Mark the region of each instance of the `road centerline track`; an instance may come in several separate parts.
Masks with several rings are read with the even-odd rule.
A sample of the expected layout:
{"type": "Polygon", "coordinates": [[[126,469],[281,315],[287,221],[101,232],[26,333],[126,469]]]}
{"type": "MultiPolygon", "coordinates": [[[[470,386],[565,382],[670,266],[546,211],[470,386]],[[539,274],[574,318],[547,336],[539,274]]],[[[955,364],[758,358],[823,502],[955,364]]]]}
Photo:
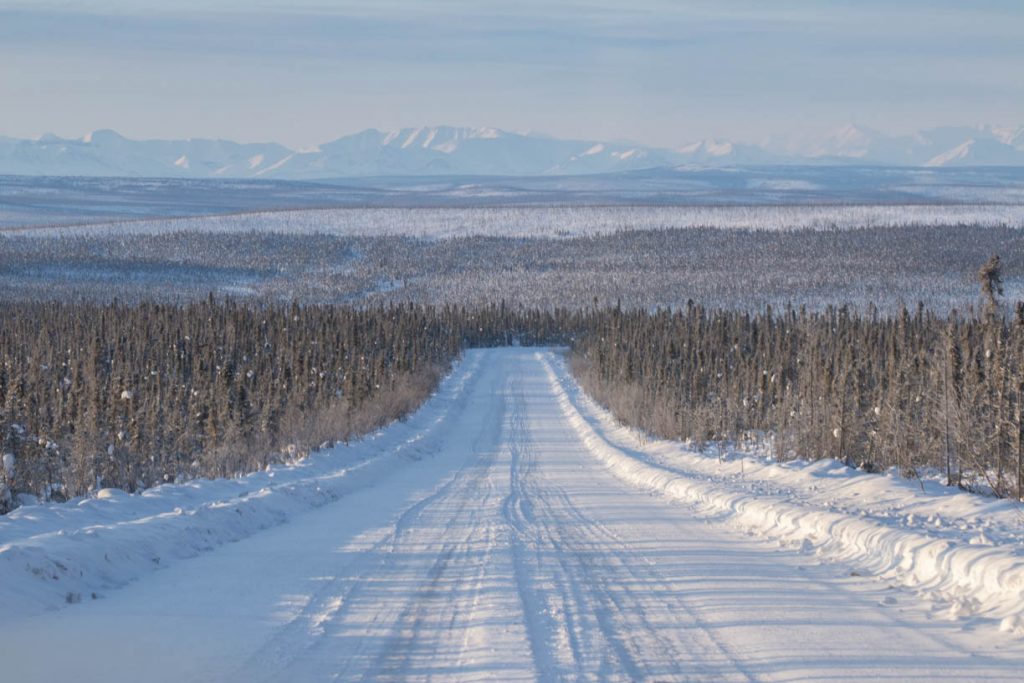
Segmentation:
{"type": "Polygon", "coordinates": [[[386,477],[286,523],[155,572],[100,599],[11,623],[0,622],[0,670],[12,680],[137,680],[142,670],[148,680],[271,681],[610,681],[1017,680],[1024,650],[1017,640],[938,619],[909,592],[892,588],[795,550],[781,549],[709,520],[693,507],[672,502],[626,485],[596,459],[567,420],[551,380],[552,352],[523,349],[475,350],[476,372],[432,453],[390,471],[386,477]],[[132,642],[132,651],[111,653],[104,643],[132,642]],[[57,661],[43,652],[68,653],[57,661]]]}

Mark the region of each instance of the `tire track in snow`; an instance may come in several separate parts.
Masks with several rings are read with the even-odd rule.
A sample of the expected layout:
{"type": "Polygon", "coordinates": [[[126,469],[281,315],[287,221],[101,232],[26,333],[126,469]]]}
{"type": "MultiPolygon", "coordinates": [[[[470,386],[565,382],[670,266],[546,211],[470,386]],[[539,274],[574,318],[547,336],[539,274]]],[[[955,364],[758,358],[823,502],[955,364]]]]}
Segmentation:
{"type": "Polygon", "coordinates": [[[328,677],[344,680],[407,680],[454,658],[470,671],[474,665],[474,652],[482,647],[480,629],[487,629],[486,614],[481,617],[481,596],[493,579],[487,575],[501,559],[491,557],[507,543],[498,510],[496,458],[505,407],[499,382],[504,376],[492,371],[477,393],[483,411],[463,416],[454,423],[443,449],[463,451],[462,463],[443,485],[405,510],[385,535],[361,552],[344,577],[324,588],[318,602],[331,608],[318,613],[316,633],[308,629],[309,614],[287,626],[272,647],[286,657],[259,656],[243,672],[262,671],[263,679],[320,679],[328,677]]]}
{"type": "MultiPolygon", "coordinates": [[[[326,636],[325,627],[328,622],[344,618],[347,610],[357,598],[371,576],[382,572],[393,558],[403,537],[416,523],[429,506],[445,497],[460,480],[464,470],[473,463],[468,460],[432,493],[408,507],[397,518],[390,532],[367,548],[355,563],[364,567],[355,574],[343,573],[327,582],[313,595],[302,610],[286,624],[278,628],[272,639],[265,644],[256,655],[243,666],[239,679],[254,680],[268,680],[297,661],[326,636]]],[[[473,376],[469,386],[460,387],[459,407],[465,407],[465,397],[471,394],[479,378],[478,363],[472,367],[473,376]]]]}
{"type": "MultiPolygon", "coordinates": [[[[541,593],[535,586],[528,565],[529,540],[533,535],[529,532],[535,521],[531,504],[523,487],[522,476],[523,461],[522,447],[524,427],[521,400],[514,400],[508,423],[506,440],[510,454],[509,482],[510,492],[502,505],[504,518],[509,525],[516,591],[522,606],[534,666],[537,672],[545,678],[555,676],[559,668],[556,655],[549,644],[556,640],[556,633],[543,607],[545,602],[541,593]]],[[[579,661],[581,657],[581,647],[576,637],[571,614],[567,615],[568,639],[574,660],[579,661]]],[[[535,551],[539,565],[540,555],[539,545],[535,551]]]]}
{"type": "Polygon", "coordinates": [[[481,500],[472,494],[483,488],[482,481],[486,479],[488,462],[477,460],[470,475],[461,477],[458,487],[446,493],[444,499],[458,501],[444,529],[442,547],[426,574],[425,581],[415,588],[395,620],[391,635],[380,649],[373,664],[362,676],[362,681],[403,680],[417,658],[431,659],[430,655],[437,653],[439,643],[434,641],[432,653],[418,652],[424,643],[423,631],[427,626],[441,624],[448,633],[455,633],[462,600],[447,600],[448,584],[461,587],[462,592],[475,596],[480,587],[480,573],[486,565],[486,541],[483,545],[485,554],[480,563],[472,562],[477,539],[486,531],[478,516],[471,513],[467,525],[464,518],[471,504],[479,502],[485,507],[491,495],[489,491],[481,500]],[[457,526],[467,526],[466,532],[459,532],[457,526]]]}
{"type": "MultiPolygon", "coordinates": [[[[563,633],[572,661],[562,665],[562,677],[607,680],[724,680],[751,681],[757,678],[743,668],[740,657],[712,633],[642,553],[631,550],[630,543],[584,513],[558,484],[558,477],[545,476],[544,465],[537,471],[537,456],[528,426],[539,422],[538,415],[528,415],[522,376],[514,396],[508,441],[513,457],[512,486],[531,514],[528,518],[540,558],[546,554],[556,559],[557,568],[551,567],[553,592],[541,600],[558,607],[547,612],[556,612],[563,622],[557,630],[563,633]],[[699,661],[705,672],[686,671],[682,663],[699,661]],[[662,625],[653,622],[654,614],[661,618],[662,625]],[[639,593],[632,589],[632,585],[643,587],[639,593]]],[[[544,569],[538,561],[533,582],[543,585],[544,569]]],[[[533,411],[558,410],[557,405],[533,405],[533,411]]],[[[567,432],[569,448],[583,446],[567,432]]],[[[547,639],[554,639],[548,628],[547,639]]]]}
{"type": "Polygon", "coordinates": [[[891,605],[886,587],[792,550],[774,547],[696,514],[700,506],[680,505],[623,481],[588,449],[602,446],[579,431],[550,376],[553,356],[522,349],[473,352],[480,371],[460,396],[444,396],[449,415],[431,413],[414,428],[397,432],[409,461],[391,462],[386,477],[364,479],[361,488],[314,513],[297,515],[285,525],[169,568],[100,600],[0,627],[0,651],[8,677],[21,681],[71,679],[126,681],[143,676],[157,680],[651,681],[944,680],[1019,681],[1024,646],[1009,635],[986,631],[978,624],[941,622],[908,596],[891,605]],[[131,642],[112,666],[106,646],[111,642],[131,642]],[[40,653],[65,652],[39,669],[40,653]]]}

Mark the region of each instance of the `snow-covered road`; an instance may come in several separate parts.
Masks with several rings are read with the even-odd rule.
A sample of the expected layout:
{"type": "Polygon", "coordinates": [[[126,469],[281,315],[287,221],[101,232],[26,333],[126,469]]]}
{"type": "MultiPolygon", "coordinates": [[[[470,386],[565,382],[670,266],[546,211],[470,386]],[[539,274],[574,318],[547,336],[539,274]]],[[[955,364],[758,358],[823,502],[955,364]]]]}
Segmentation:
{"type": "MultiPolygon", "coordinates": [[[[420,451],[328,502],[291,515],[243,538],[142,573],[132,582],[67,606],[0,618],[0,680],[158,681],[471,681],[486,680],[663,681],[1020,680],[1024,648],[1021,636],[999,631],[997,621],[947,619],[917,593],[868,575],[855,563],[827,561],[812,553],[741,531],[718,511],[673,499],[632,485],[581,432],[579,411],[556,353],[526,348],[470,352],[454,397],[439,396],[452,408],[420,451]]],[[[57,542],[38,528],[19,542],[16,525],[31,526],[25,513],[0,535],[0,551],[57,542]]],[[[21,581],[8,571],[0,580],[21,581]]]]}

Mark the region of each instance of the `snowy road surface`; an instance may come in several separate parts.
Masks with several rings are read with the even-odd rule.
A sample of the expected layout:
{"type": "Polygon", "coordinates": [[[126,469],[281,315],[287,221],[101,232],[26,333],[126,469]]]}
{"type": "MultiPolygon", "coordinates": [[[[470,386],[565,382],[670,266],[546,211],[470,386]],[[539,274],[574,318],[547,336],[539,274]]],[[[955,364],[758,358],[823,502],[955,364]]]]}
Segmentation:
{"type": "Polygon", "coordinates": [[[555,352],[506,349],[473,352],[463,365],[459,399],[429,448],[333,500],[230,543],[172,562],[76,604],[8,617],[0,609],[0,680],[158,681],[820,681],[825,680],[1020,681],[1024,667],[1024,640],[987,621],[950,619],[912,591],[858,572],[852,566],[753,536],[699,508],[633,487],[597,456],[572,421],[564,369],[555,352]]]}

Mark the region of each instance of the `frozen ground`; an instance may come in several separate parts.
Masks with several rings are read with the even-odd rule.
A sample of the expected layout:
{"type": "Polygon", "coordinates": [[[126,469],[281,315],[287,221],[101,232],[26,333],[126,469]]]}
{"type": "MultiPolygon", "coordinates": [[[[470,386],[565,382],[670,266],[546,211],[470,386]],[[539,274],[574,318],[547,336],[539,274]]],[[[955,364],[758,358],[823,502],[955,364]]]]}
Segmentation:
{"type": "Polygon", "coordinates": [[[240,480],[161,487],[139,497],[115,493],[60,506],[24,507],[0,521],[0,668],[4,680],[516,680],[801,681],[838,680],[1017,681],[1024,658],[1022,523],[1015,505],[936,489],[924,493],[884,476],[859,475],[832,464],[780,465],[732,456],[721,463],[671,443],[648,441],[620,427],[577,390],[556,353],[524,349],[471,351],[432,401],[413,417],[360,443],[240,480]]]}

